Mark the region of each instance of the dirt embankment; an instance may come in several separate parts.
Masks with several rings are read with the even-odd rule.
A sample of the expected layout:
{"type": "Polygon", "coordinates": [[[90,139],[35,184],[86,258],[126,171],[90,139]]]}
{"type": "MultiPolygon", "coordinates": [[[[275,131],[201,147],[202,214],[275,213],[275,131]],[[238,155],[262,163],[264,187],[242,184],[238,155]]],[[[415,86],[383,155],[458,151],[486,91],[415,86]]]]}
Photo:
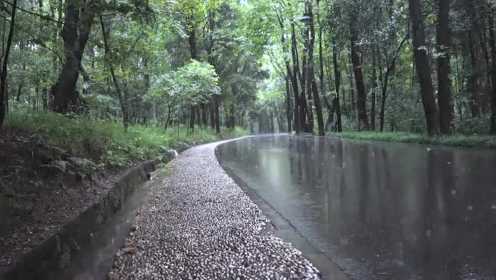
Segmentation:
{"type": "Polygon", "coordinates": [[[119,170],[109,170],[86,158],[77,157],[62,149],[49,144],[44,138],[25,131],[4,129],[0,135],[0,270],[11,265],[20,256],[30,251],[55,233],[59,231],[61,227],[97,201],[103,193],[107,192],[113,179],[119,174],[119,170]]]}

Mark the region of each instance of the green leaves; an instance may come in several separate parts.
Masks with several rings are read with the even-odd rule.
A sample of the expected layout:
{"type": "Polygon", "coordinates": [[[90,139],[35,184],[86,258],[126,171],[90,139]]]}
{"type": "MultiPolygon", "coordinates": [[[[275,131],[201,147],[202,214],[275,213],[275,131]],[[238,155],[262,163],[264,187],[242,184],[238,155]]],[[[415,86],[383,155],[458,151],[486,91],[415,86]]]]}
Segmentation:
{"type": "Polygon", "coordinates": [[[221,91],[219,85],[219,78],[213,66],[207,63],[192,60],[190,63],[180,68],[176,71],[171,73],[165,74],[159,77],[154,84],[151,93],[152,96],[159,97],[166,97],[170,99],[175,99],[179,102],[186,105],[197,105],[206,103],[210,101],[213,95],[220,95],[221,91]]]}

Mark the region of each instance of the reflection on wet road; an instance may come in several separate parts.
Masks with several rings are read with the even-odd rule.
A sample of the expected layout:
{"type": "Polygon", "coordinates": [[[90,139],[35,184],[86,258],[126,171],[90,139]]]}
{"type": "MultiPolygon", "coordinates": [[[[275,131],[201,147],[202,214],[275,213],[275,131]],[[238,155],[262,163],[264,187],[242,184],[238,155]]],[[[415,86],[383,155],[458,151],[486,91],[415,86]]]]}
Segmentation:
{"type": "Polygon", "coordinates": [[[224,164],[278,212],[290,221],[310,242],[333,260],[353,279],[496,279],[496,151],[465,150],[408,144],[352,142],[329,138],[280,136],[248,138],[219,147],[219,158],[224,164]]]}

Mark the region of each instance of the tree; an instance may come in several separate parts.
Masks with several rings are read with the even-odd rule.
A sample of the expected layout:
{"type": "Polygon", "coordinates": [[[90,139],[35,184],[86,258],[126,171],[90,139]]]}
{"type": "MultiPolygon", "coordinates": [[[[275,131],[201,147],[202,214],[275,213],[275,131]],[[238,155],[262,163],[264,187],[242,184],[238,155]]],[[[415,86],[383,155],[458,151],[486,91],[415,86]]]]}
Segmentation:
{"type": "Polygon", "coordinates": [[[489,31],[491,51],[491,58],[492,56],[491,63],[492,61],[491,68],[492,93],[491,98],[491,116],[490,133],[496,136],[496,33],[496,29],[494,21],[495,12],[495,8],[490,5],[489,3],[488,7],[489,31]]]}
{"type": "Polygon", "coordinates": [[[451,39],[449,23],[451,0],[438,0],[438,14],[437,37],[438,77],[438,96],[440,123],[440,132],[443,134],[448,134],[452,131],[454,117],[450,73],[450,53],[451,39]]]}
{"type": "Polygon", "coordinates": [[[2,64],[0,75],[0,128],[2,127],[6,114],[6,110],[8,102],[8,88],[7,83],[9,58],[13,40],[15,29],[17,4],[17,0],[14,0],[12,4],[10,15],[10,22],[8,35],[6,45],[3,51],[2,64]]]}
{"type": "Polygon", "coordinates": [[[56,112],[63,113],[77,110],[79,106],[79,95],[76,90],[76,86],[79,76],[83,54],[90,35],[91,30],[98,6],[97,0],[67,0],[65,4],[65,13],[63,27],[61,34],[64,44],[64,63],[62,67],[57,82],[51,87],[51,95],[53,99],[52,106],[52,110],[56,112]]]}
{"type": "Polygon", "coordinates": [[[360,54],[360,49],[358,39],[358,27],[357,22],[351,19],[350,26],[350,41],[351,57],[353,68],[357,93],[357,103],[359,126],[359,130],[369,130],[369,124],[367,112],[367,97],[365,88],[365,84],[363,76],[362,65],[360,54]]]}
{"type": "Polygon", "coordinates": [[[435,135],[439,133],[439,115],[434,95],[434,90],[432,81],[428,55],[428,49],[425,38],[425,30],[422,14],[422,8],[420,0],[409,0],[409,9],[414,52],[414,59],[417,76],[420,84],[420,91],[425,114],[427,129],[429,135],[435,135]]]}

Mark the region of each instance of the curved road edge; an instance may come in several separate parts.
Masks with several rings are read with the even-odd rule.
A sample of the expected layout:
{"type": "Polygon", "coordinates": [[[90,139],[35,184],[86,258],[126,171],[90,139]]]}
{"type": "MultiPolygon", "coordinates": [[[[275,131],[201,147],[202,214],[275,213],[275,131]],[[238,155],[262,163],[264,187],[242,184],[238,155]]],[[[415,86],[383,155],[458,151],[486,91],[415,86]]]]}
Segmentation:
{"type": "Polygon", "coordinates": [[[333,261],[331,257],[327,255],[312,244],[291,222],[253,189],[248,186],[233,170],[224,164],[219,152],[219,148],[223,145],[245,139],[251,136],[220,142],[219,142],[215,150],[216,158],[223,169],[260,209],[266,217],[270,220],[272,227],[272,233],[278,237],[289,243],[297,249],[301,251],[306,258],[320,271],[322,279],[337,280],[348,280],[350,279],[338,265],[333,261]]]}
{"type": "Polygon", "coordinates": [[[228,140],[190,148],[168,165],[166,174],[159,175],[151,185],[149,198],[139,212],[132,232],[126,242],[126,247],[120,250],[115,259],[113,269],[109,275],[109,279],[294,279],[321,279],[320,274],[313,264],[304,257],[301,252],[274,235],[270,229],[270,222],[258,207],[221,167],[215,155],[215,148],[228,140]]]}

